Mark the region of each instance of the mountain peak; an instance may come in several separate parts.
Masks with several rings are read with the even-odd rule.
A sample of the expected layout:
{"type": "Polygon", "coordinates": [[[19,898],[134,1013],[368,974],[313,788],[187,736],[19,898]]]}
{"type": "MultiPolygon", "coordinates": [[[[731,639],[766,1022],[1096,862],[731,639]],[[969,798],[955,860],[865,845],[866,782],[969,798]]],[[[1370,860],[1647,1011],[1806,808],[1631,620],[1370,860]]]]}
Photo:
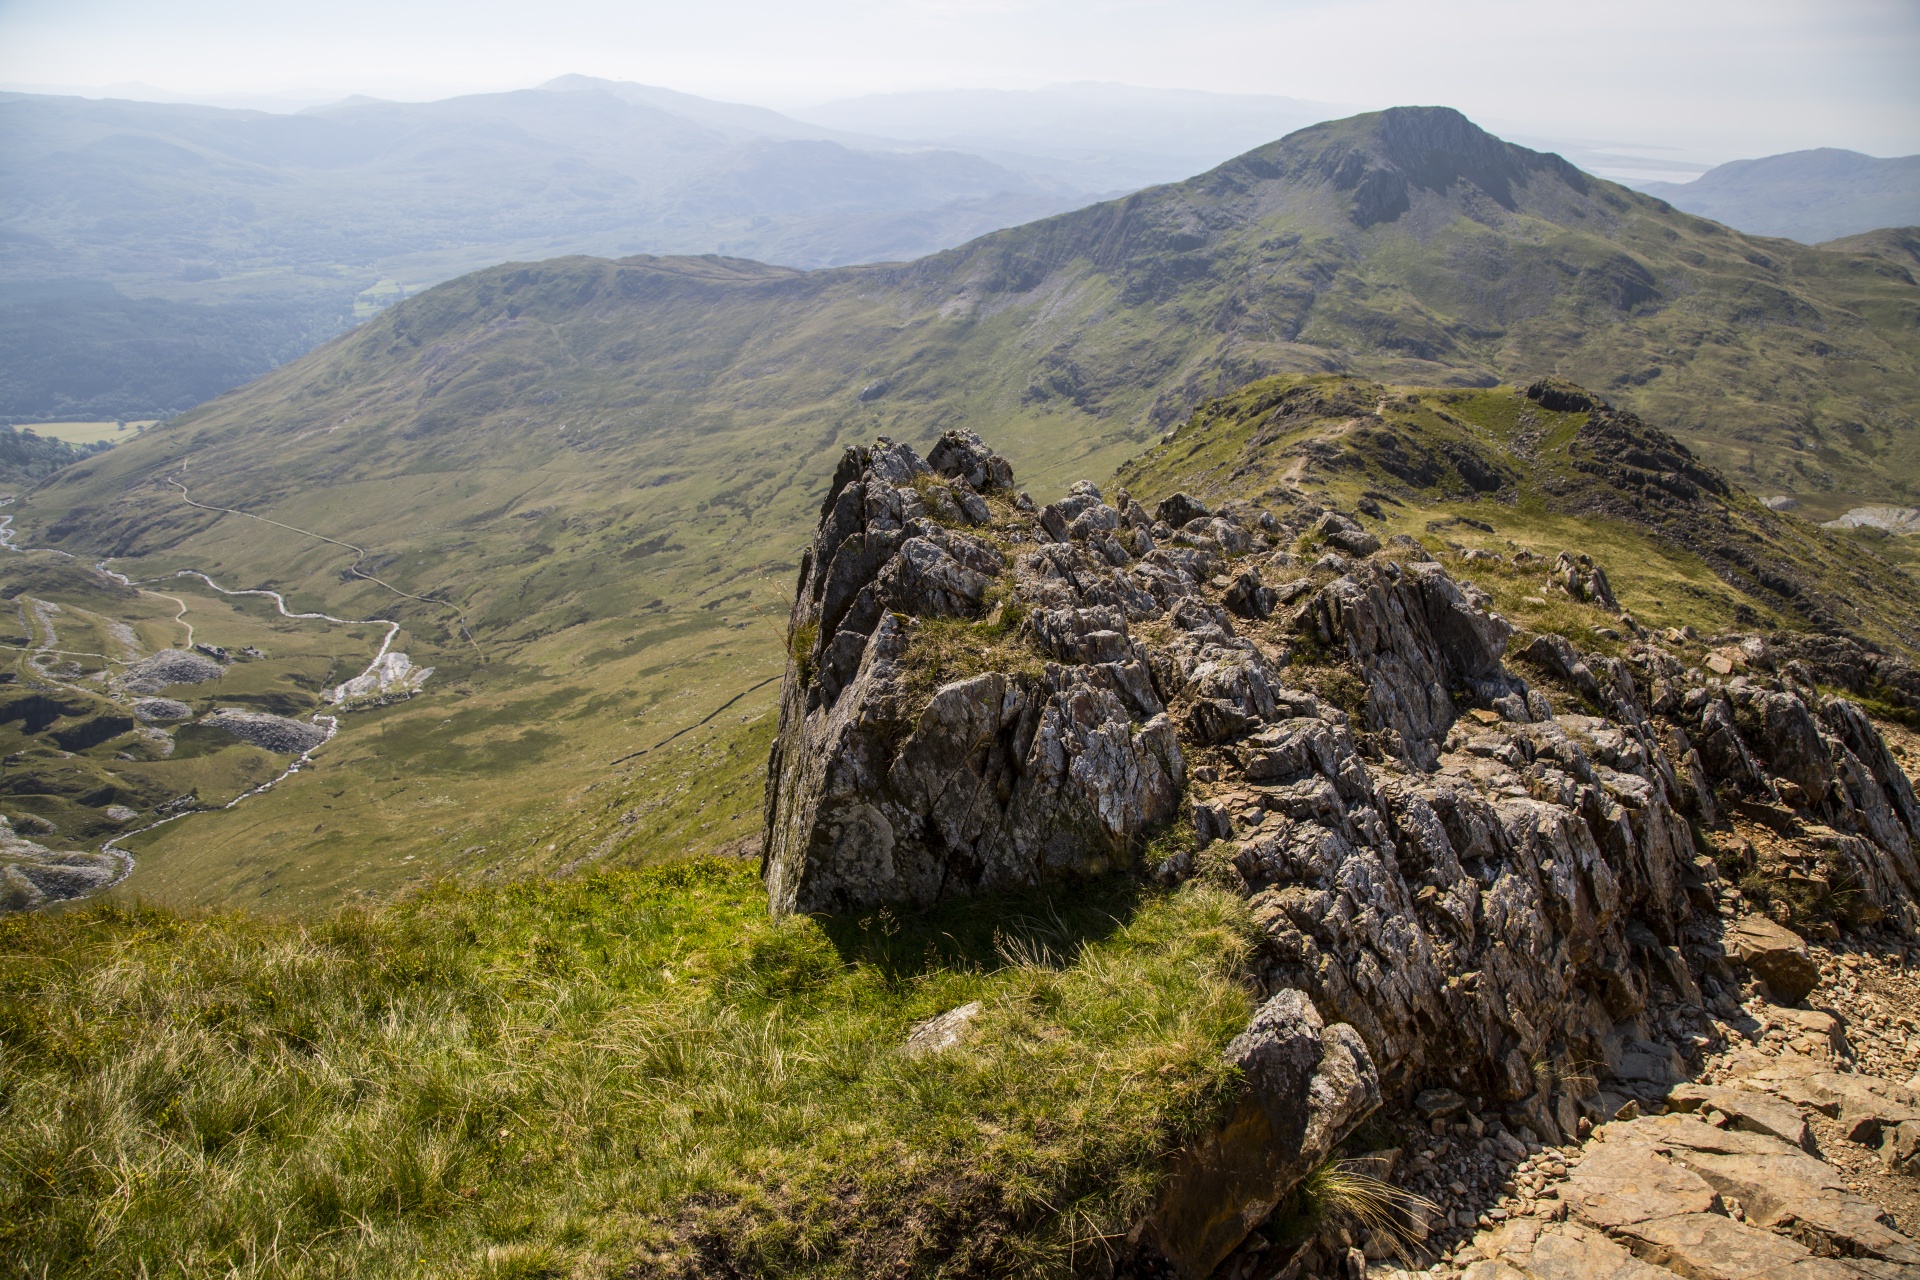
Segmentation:
{"type": "Polygon", "coordinates": [[[1416,192],[1446,193],[1471,188],[1510,212],[1517,207],[1516,191],[1543,174],[1556,178],[1583,196],[1589,190],[1590,178],[1558,155],[1531,151],[1487,133],[1457,109],[1409,105],[1310,126],[1232,162],[1260,179],[1321,180],[1352,196],[1351,217],[1362,228],[1393,220],[1410,210],[1416,192]]]}

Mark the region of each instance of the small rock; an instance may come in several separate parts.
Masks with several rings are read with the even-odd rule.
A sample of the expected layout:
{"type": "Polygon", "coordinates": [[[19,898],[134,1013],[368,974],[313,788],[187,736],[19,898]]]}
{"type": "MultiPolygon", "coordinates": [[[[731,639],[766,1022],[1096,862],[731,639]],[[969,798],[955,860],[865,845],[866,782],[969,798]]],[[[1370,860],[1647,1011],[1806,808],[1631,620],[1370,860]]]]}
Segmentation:
{"type": "Polygon", "coordinates": [[[905,1049],[909,1056],[917,1057],[942,1052],[961,1043],[974,1019],[982,1012],[982,1004],[976,1001],[967,1003],[915,1025],[908,1034],[905,1049]]]}

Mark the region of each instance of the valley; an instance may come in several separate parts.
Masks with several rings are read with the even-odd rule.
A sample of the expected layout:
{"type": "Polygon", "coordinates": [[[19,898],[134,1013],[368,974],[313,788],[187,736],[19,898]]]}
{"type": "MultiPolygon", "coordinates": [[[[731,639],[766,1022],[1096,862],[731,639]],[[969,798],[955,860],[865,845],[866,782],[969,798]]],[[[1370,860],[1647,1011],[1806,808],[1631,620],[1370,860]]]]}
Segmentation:
{"type": "Polygon", "coordinates": [[[0,4],[0,1280],[1913,1280],[1920,1277],[1920,218],[1920,21],[1896,4],[1664,7],[1251,4],[624,4],[66,7],[0,4]]]}
{"type": "MultiPolygon", "coordinates": [[[[884,434],[922,445],[961,422],[995,438],[1042,501],[1070,478],[1108,475],[1156,444],[1198,407],[1262,376],[1346,371],[1392,389],[1430,387],[1447,416],[1497,409],[1496,384],[1559,373],[1668,431],[1750,494],[1794,494],[1805,516],[1913,499],[1920,378],[1911,252],[1887,232],[1819,249],[1744,237],[1487,135],[1451,111],[1404,110],[1312,127],[1191,180],[997,234],[915,263],[803,272],[727,258],[570,258],[484,270],[407,299],[299,361],[56,476],[18,504],[23,542],[95,556],[142,582],[193,567],[225,585],[280,591],[294,610],[398,620],[406,653],[437,671],[425,697],[357,713],[312,766],[234,814],[182,821],[133,842],[140,891],[171,901],[321,904],[447,870],[489,875],[734,847],[752,836],[792,574],[823,476],[846,444],[884,434]],[[192,506],[170,480],[191,477],[192,506]]],[[[1735,552],[1629,520],[1619,537],[1670,567],[1652,610],[1702,607],[1730,624],[1808,626],[1830,617],[1732,572],[1742,558],[1814,564],[1804,584],[1828,591],[1865,532],[1834,543],[1801,520],[1731,504],[1735,552]]],[[[1388,522],[1424,537],[1432,520],[1463,545],[1582,548],[1592,528],[1548,487],[1473,484],[1453,465],[1447,484],[1406,487],[1388,522]]],[[[1469,444],[1508,470],[1536,466],[1500,416],[1472,429],[1392,411],[1443,454],[1469,444]]],[[[1903,580],[1863,556],[1862,632],[1908,647],[1896,610],[1903,580]]],[[[1340,419],[1303,434],[1301,457],[1348,438],[1340,419]]],[[[1327,469],[1305,492],[1356,501],[1349,478],[1327,469]]],[[[1360,449],[1353,476],[1400,465],[1360,449]]]]}
{"type": "Polygon", "coordinates": [[[814,127],[767,110],[574,75],[533,89],[413,103],[354,100],[286,115],[172,104],[0,92],[0,211],[9,249],[0,262],[0,414],[23,422],[68,417],[146,417],[182,412],[301,354],[411,293],[478,268],[574,253],[727,252],[806,267],[916,257],[996,229],[1085,204],[1113,186],[1084,187],[1008,155],[1012,167],[966,151],[814,127]]]}

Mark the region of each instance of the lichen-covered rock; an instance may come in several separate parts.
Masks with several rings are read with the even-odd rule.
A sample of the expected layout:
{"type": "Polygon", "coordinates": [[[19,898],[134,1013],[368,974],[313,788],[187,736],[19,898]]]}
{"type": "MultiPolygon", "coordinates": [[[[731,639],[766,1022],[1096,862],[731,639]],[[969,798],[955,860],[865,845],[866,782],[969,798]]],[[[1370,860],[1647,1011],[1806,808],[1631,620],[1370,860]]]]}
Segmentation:
{"type": "MultiPolygon", "coordinates": [[[[1135,861],[1146,833],[1172,820],[1184,792],[1185,766],[1178,738],[1128,633],[1129,620],[1162,611],[1149,589],[1118,571],[1132,557],[1110,537],[1120,518],[1089,485],[1006,535],[1036,547],[1013,566],[992,543],[929,521],[913,480],[929,470],[908,447],[884,441],[870,450],[849,450],[824,505],[816,541],[805,558],[790,630],[798,647],[783,690],[781,722],[769,770],[764,872],[775,911],[839,911],[885,902],[917,903],[1103,873],[1135,861]],[[984,644],[999,644],[1012,670],[957,671],[929,680],[922,666],[938,656],[913,657],[915,638],[936,619],[978,623],[984,644]],[[1022,627],[983,617],[994,587],[1017,597],[1027,619],[1022,627]]],[[[948,436],[938,452],[942,465],[964,479],[975,470],[1010,486],[1012,470],[976,441],[948,436]]]]}
{"type": "Polygon", "coordinates": [[[1282,990],[1261,1006],[1246,1030],[1227,1047],[1226,1055],[1243,1073],[1245,1088],[1235,1112],[1220,1129],[1181,1155],[1141,1232],[1141,1239],[1182,1276],[1194,1280],[1208,1276],[1245,1236],[1264,1222],[1283,1195],[1332,1151],[1336,1143],[1382,1101],[1378,1078],[1364,1045],[1349,1026],[1327,1024],[1300,991],[1282,990]]]}
{"type": "MultiPolygon", "coordinates": [[[[1385,547],[1349,518],[1302,507],[1285,516],[1175,493],[1154,508],[1082,482],[1048,505],[996,502],[985,525],[928,503],[941,485],[1012,484],[974,438],[944,440],[934,468],[888,440],[843,458],[803,564],[791,621],[792,651],[768,781],[764,870],[774,911],[837,911],[1007,889],[1129,867],[1167,884],[1200,872],[1245,892],[1260,939],[1251,966],[1262,996],[1334,1027],[1387,1097],[1447,1089],[1549,1144],[1654,1103],[1687,1076],[1687,1055],[1744,967],[1789,1001],[1802,993],[1773,962],[1799,940],[1753,950],[1722,930],[1721,912],[1740,899],[1702,846],[1760,822],[1868,920],[1920,938],[1920,802],[1877,729],[1855,703],[1820,695],[1757,637],[1717,637],[1730,675],[1713,675],[1635,626],[1621,657],[1585,651],[1562,635],[1515,637],[1487,596],[1404,542],[1385,547]],[[1141,847],[1177,818],[1192,825],[1192,841],[1148,864],[1141,847]],[[1273,547],[1312,532],[1340,550],[1308,565],[1273,547]],[[1261,568],[1287,572],[1284,588],[1267,587],[1261,568]]],[[[1223,1155],[1245,1136],[1230,1127],[1189,1152],[1200,1208],[1148,1232],[1177,1267],[1199,1275],[1254,1222],[1289,1174],[1263,1156],[1223,1155]]],[[[1556,569],[1567,591],[1606,608],[1617,607],[1600,566],[1569,554],[1556,569]]],[[[1310,1147],[1243,1111],[1287,1162],[1310,1147]]],[[[1792,1127],[1751,1105],[1752,1125],[1768,1134],[1792,1127]]],[[[1906,1117],[1885,1123],[1898,1154],[1906,1117]]]]}

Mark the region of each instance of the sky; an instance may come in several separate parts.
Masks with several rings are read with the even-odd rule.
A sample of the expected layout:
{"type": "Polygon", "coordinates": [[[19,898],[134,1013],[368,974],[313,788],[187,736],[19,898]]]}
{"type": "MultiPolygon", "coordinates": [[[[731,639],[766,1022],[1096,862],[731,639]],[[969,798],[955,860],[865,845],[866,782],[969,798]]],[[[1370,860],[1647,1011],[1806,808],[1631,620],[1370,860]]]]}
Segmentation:
{"type": "Polygon", "coordinates": [[[958,87],[1024,88],[1080,80],[1294,97],[1370,108],[1412,103],[1452,105],[1510,137],[1577,139],[1721,160],[1826,145],[1890,156],[1920,151],[1920,0],[1033,0],[449,0],[0,0],[0,83],[10,87],[150,85],[194,101],[257,103],[274,96],[290,107],[358,92],[410,100],[529,86],[570,71],[789,109],[865,92],[958,87]]]}

